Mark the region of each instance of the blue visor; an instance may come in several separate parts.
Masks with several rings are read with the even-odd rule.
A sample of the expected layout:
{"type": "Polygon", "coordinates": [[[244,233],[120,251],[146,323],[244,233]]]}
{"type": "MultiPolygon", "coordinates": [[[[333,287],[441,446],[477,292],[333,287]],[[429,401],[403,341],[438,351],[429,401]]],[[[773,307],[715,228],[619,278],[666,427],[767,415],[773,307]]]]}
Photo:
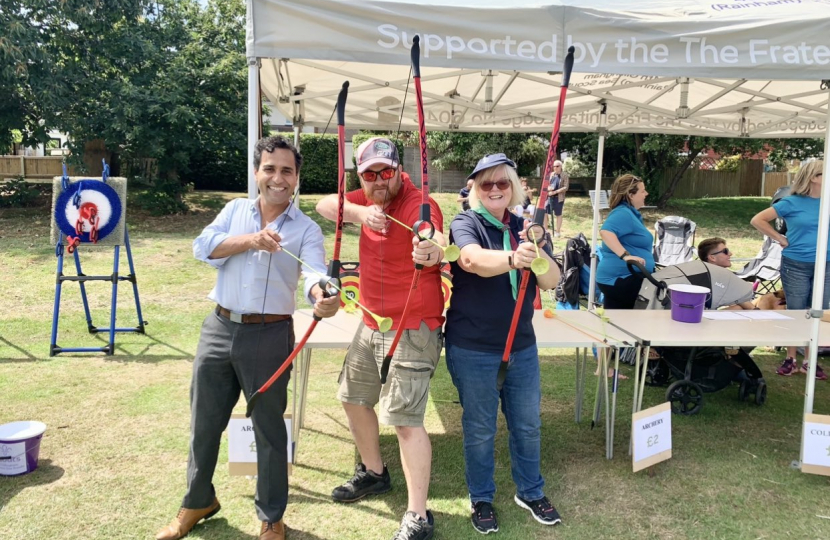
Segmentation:
{"type": "Polygon", "coordinates": [[[474,178],[480,171],[503,164],[506,164],[515,169],[516,167],[515,162],[506,157],[505,153],[499,153],[495,154],[491,154],[484,157],[479,160],[475,168],[467,178],[468,180],[474,178]]]}

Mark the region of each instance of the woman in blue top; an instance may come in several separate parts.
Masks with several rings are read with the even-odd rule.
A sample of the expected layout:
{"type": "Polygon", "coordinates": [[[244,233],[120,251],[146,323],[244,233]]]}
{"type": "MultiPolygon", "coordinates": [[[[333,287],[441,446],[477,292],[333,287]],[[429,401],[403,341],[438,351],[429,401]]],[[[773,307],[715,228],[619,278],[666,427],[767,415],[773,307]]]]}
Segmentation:
{"type": "MultiPolygon", "coordinates": [[[[751,223],[756,229],[780,243],[783,249],[780,271],[788,309],[808,309],[811,300],[817,247],[820,199],[822,180],[823,161],[815,160],[801,166],[789,195],[752,217],[751,223]],[[785,219],[787,225],[786,236],[779,233],[771,226],[769,222],[779,218],[785,219]]],[[[779,375],[789,376],[800,371],[796,361],[796,347],[787,347],[787,357],[777,371],[779,375]]],[[[830,309],[830,273],[825,272],[822,309],[830,309]]],[[[817,365],[816,378],[822,380],[827,378],[821,367],[817,365]]],[[[805,349],[805,361],[801,368],[801,372],[807,372],[807,358],[810,352],[805,349]]]]}
{"type": "Polygon", "coordinates": [[[533,243],[520,241],[527,232],[527,222],[508,211],[525,197],[513,163],[503,153],[483,157],[469,178],[475,180],[468,199],[472,208],[456,216],[450,227],[450,241],[461,249],[460,258],[451,264],[453,293],[446,321],[445,334],[447,367],[458,393],[463,410],[462,423],[466,478],[471,504],[471,521],[477,531],[484,534],[499,531],[492,504],[495,492],[495,441],[499,403],[507,421],[512,475],[516,487],[515,504],[530,511],[537,521],[548,526],[560,522],[559,514],[543,493],[544,481],[540,472],[541,438],[540,400],[541,396],[539,358],[532,323],[536,285],[543,289],[554,288],[559,281],[559,269],[552,259],[549,236],[539,243],[541,254],[550,264],[549,270],[539,277],[531,274],[511,351],[506,377],[501,392],[497,387],[497,377],[521,281],[521,270],[529,268],[537,255],[533,243]]]}
{"type": "Polygon", "coordinates": [[[616,179],[612,187],[609,205],[612,210],[606,218],[600,231],[602,241],[601,252],[602,258],[599,263],[596,277],[599,289],[603,292],[605,300],[604,306],[609,309],[632,309],[634,305],[644,277],[638,270],[636,274],[629,272],[628,261],[637,261],[651,273],[654,269],[654,260],[652,250],[653,236],[645,226],[639,209],[643,207],[648,193],[642,180],[632,174],[624,174],[616,179]]]}

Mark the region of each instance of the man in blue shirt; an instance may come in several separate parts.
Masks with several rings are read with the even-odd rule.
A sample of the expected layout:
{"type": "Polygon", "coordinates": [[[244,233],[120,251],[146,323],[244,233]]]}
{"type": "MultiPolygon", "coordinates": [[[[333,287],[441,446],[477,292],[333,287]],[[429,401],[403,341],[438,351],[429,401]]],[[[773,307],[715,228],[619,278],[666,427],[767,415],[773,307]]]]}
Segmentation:
{"type": "MultiPolygon", "coordinates": [[[[193,243],[194,257],[218,269],[217,283],[208,297],[218,305],[204,321],[194,362],[191,391],[191,435],[187,474],[187,490],[178,516],[156,535],[157,540],[176,540],[188,534],[196,523],[217,513],[220,507],[212,482],[221,439],[241,390],[249,397],[275,372],[292,351],[294,340],[292,317],[299,277],[303,274],[305,296],[314,306],[315,316],[331,317],[339,307],[339,297],[324,298],[319,282],[325,272],[323,237],[320,227],[293,205],[292,195],[297,187],[302,158],[294,146],[280,136],[261,139],[255,147],[254,162],[255,176],[260,195],[256,200],[238,199],[231,201],[193,243]],[[282,248],[306,261],[312,268],[305,268],[287,254],[280,252],[282,248]]],[[[283,415],[287,403],[286,390],[291,370],[287,370],[261,398],[252,414],[258,460],[258,470],[255,506],[261,523],[260,540],[285,540],[283,517],[287,502],[287,436],[283,415]]]]}

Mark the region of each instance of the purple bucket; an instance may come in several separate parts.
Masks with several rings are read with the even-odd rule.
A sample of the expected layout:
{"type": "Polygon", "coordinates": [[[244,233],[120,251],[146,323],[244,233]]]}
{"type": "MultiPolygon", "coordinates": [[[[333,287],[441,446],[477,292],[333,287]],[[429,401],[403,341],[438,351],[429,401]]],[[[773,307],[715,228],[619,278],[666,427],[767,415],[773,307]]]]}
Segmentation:
{"type": "Polygon", "coordinates": [[[41,438],[47,426],[41,422],[33,421],[21,421],[0,425],[0,476],[15,476],[24,474],[34,471],[37,467],[41,438]]]}
{"type": "Polygon", "coordinates": [[[674,321],[689,323],[697,323],[701,322],[705,304],[711,292],[709,288],[695,285],[678,284],[668,286],[671,305],[671,317],[674,321]]]}

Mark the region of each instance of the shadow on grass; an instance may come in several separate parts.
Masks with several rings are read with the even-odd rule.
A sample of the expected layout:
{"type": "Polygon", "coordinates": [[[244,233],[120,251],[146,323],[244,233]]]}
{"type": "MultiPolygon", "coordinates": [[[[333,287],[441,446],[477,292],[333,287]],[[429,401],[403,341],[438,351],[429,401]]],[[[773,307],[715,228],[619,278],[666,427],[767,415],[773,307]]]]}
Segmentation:
{"type": "Polygon", "coordinates": [[[4,477],[0,485],[0,511],[4,508],[15,495],[25,489],[31,487],[53,483],[61,478],[65,472],[63,468],[52,464],[52,461],[48,459],[41,459],[36,470],[30,473],[19,476],[11,477],[4,477]]]}
{"type": "MultiPolygon", "coordinates": [[[[194,534],[197,532],[205,538],[217,539],[248,540],[256,540],[258,536],[244,532],[230,525],[225,517],[214,517],[196,525],[193,530],[194,534]]],[[[256,526],[252,523],[252,528],[256,526]]]]}
{"type": "Polygon", "coordinates": [[[303,431],[316,434],[323,436],[332,438],[338,440],[342,442],[352,442],[351,438],[347,438],[342,436],[336,435],[308,427],[303,427],[303,431]]]}
{"type": "Polygon", "coordinates": [[[306,532],[299,530],[286,526],[286,537],[290,538],[293,540],[322,540],[322,538],[311,533],[306,532]]]}
{"type": "MultiPolygon", "coordinates": [[[[398,438],[394,433],[382,432],[379,439],[381,454],[391,474],[392,490],[388,493],[371,497],[349,504],[334,503],[328,489],[348,480],[352,472],[346,469],[340,470],[299,463],[293,465],[296,469],[321,474],[331,479],[331,485],[317,490],[309,489],[294,482],[290,485],[289,505],[313,505],[321,507],[323,513],[326,507],[330,507],[333,513],[344,511],[361,516],[357,521],[368,523],[376,518],[383,518],[393,522],[399,522],[407,510],[408,502],[407,486],[401,466],[398,438]]],[[[459,514],[446,510],[446,502],[465,496],[467,491],[463,467],[459,468],[457,459],[445,459],[449,455],[459,455],[462,451],[462,441],[460,430],[443,434],[430,433],[433,456],[430,481],[428,504],[435,517],[437,530],[442,531],[443,538],[457,538],[454,532],[465,531],[469,526],[469,516],[463,512],[459,514]],[[435,506],[442,506],[438,511],[435,506]]],[[[453,417],[459,414],[460,408],[447,405],[454,410],[447,415],[453,417]]],[[[384,535],[391,536],[395,531],[396,526],[391,526],[388,531],[384,530],[384,535]]],[[[355,462],[361,458],[355,452],[355,462]]]]}
{"type": "MultiPolygon", "coordinates": [[[[116,340],[116,351],[126,355],[126,358],[122,356],[116,357],[111,357],[112,360],[121,361],[128,361],[144,363],[154,363],[167,360],[184,360],[193,361],[194,355],[167,342],[161,340],[145,333],[143,337],[153,342],[145,345],[143,349],[137,353],[130,354],[123,345],[119,345],[116,340]],[[147,355],[148,351],[155,346],[160,346],[171,350],[178,354],[147,355]]],[[[132,342],[129,346],[136,345],[132,342]]],[[[97,336],[100,340],[103,336],[97,336]]],[[[103,340],[105,344],[108,340],[103,340]]]]}
{"type": "Polygon", "coordinates": [[[0,343],[4,344],[12,349],[19,351],[25,358],[0,358],[0,363],[21,362],[33,362],[38,360],[38,358],[28,351],[16,345],[4,338],[0,336],[0,343]]]}

